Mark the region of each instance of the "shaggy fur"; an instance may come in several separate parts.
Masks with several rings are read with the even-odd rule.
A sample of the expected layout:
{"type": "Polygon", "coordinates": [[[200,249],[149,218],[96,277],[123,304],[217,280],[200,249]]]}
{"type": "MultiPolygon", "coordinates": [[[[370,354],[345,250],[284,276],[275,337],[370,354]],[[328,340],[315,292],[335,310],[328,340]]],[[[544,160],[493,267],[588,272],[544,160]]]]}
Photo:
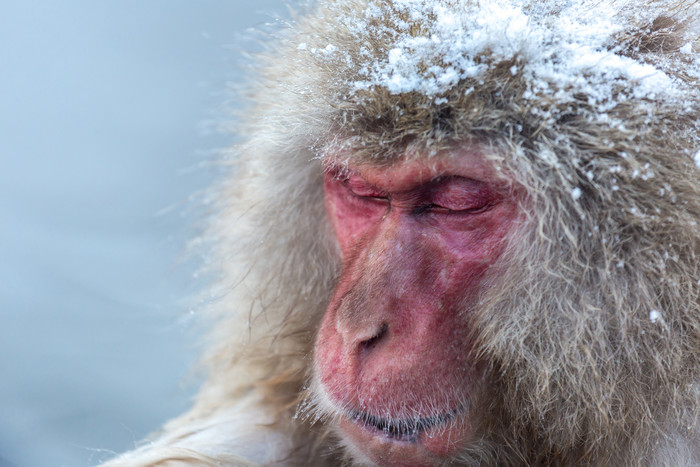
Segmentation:
{"type": "MultiPolygon", "coordinates": [[[[419,35],[431,18],[408,18],[400,1],[372,1],[372,15],[364,0],[338,0],[308,7],[258,60],[257,84],[248,94],[254,110],[238,123],[238,132],[247,138],[230,160],[230,174],[216,189],[217,211],[202,242],[208,249],[206,266],[217,278],[204,313],[213,324],[205,360],[209,375],[191,411],[166,425],[154,442],[110,462],[109,466],[277,464],[338,465],[349,458],[332,431],[332,416],[316,411],[309,389],[314,338],[339,272],[339,255],[325,217],[322,181],[324,160],[359,160],[388,165],[403,157],[423,157],[465,142],[478,143],[505,178],[526,190],[522,208],[527,220],[489,274],[490,286],[471,315],[476,359],[486,364],[485,397],[478,397],[478,437],[455,462],[474,465],[699,465],[700,457],[700,170],[692,157],[700,157],[700,75],[695,60],[700,50],[698,2],[641,1],[612,2],[623,28],[611,34],[610,53],[658,68],[672,79],[676,93],[634,94],[634,82],[617,77],[605,107],[582,91],[559,101],[556,79],[538,91],[523,72],[527,56],[502,57],[485,49],[477,59],[486,66],[478,73],[434,94],[417,91],[397,93],[380,84],[366,86],[368,61],[386,56],[392,48],[391,32],[406,22],[412,34],[419,35]],[[382,27],[358,28],[353,19],[366,15],[368,24],[382,27]]],[[[533,1],[522,9],[535,18],[555,18],[565,2],[533,1]]],[[[434,0],[434,4],[454,9],[478,8],[472,0],[434,0]]],[[[581,2],[581,8],[593,8],[602,2],[581,2]]]]}

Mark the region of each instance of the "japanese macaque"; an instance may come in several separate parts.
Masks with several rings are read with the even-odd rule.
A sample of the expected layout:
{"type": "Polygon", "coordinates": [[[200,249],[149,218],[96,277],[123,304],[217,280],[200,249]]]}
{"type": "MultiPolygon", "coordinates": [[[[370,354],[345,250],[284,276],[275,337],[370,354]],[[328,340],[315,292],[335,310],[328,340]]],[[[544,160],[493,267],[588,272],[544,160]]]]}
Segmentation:
{"type": "Polygon", "coordinates": [[[201,242],[208,250],[205,263],[216,279],[203,313],[213,324],[205,360],[209,375],[191,411],[166,425],[148,444],[113,461],[110,465],[412,465],[700,465],[700,10],[695,1],[570,0],[339,0],[309,4],[261,57],[250,95],[251,109],[236,127],[246,141],[233,152],[230,174],[216,187],[217,212],[201,242]]]}

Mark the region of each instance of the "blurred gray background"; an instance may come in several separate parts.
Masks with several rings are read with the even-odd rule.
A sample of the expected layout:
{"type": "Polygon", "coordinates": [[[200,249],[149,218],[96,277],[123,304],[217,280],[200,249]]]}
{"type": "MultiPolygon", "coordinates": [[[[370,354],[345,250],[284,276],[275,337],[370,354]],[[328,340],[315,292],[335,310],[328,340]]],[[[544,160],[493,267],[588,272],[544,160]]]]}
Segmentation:
{"type": "Polygon", "coordinates": [[[0,20],[0,340],[0,466],[89,466],[133,446],[136,442],[187,407],[199,381],[187,373],[196,356],[195,338],[186,300],[198,290],[191,278],[193,266],[180,261],[188,238],[195,234],[198,216],[196,195],[217,175],[208,163],[214,151],[233,140],[215,131],[215,123],[225,118],[226,82],[240,79],[241,50],[256,49],[247,28],[259,28],[288,12],[280,0],[31,0],[3,2],[0,20]]]}

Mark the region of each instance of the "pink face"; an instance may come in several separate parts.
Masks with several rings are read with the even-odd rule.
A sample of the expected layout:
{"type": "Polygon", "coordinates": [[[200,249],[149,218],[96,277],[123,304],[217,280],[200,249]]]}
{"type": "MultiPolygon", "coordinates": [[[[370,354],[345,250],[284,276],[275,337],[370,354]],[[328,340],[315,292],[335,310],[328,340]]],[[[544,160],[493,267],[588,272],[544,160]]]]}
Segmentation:
{"type": "Polygon", "coordinates": [[[366,164],[339,169],[331,167],[325,178],[326,207],[342,254],[343,270],[319,331],[315,354],[316,375],[322,393],[333,411],[340,414],[339,428],[348,442],[374,462],[383,465],[414,465],[433,464],[454,455],[474,434],[468,404],[481,373],[470,357],[468,317],[482,286],[485,273],[503,251],[505,238],[517,217],[517,196],[473,149],[429,160],[414,160],[383,168],[366,164]]]}

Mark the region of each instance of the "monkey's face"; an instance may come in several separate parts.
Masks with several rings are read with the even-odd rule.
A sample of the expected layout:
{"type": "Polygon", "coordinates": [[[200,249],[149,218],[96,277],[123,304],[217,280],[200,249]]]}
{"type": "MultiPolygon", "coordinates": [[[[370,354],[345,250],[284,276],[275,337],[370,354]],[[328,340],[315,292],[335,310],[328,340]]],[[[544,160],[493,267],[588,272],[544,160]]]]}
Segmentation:
{"type": "Polygon", "coordinates": [[[485,283],[485,273],[504,250],[504,239],[517,219],[517,197],[474,148],[448,155],[405,161],[386,167],[363,164],[329,168],[325,178],[326,207],[342,254],[343,269],[320,329],[315,351],[316,388],[321,397],[324,410],[334,415],[346,441],[370,460],[383,465],[426,464],[448,459],[473,436],[475,414],[470,408],[474,394],[480,391],[481,371],[470,355],[469,316],[485,283]]]}

